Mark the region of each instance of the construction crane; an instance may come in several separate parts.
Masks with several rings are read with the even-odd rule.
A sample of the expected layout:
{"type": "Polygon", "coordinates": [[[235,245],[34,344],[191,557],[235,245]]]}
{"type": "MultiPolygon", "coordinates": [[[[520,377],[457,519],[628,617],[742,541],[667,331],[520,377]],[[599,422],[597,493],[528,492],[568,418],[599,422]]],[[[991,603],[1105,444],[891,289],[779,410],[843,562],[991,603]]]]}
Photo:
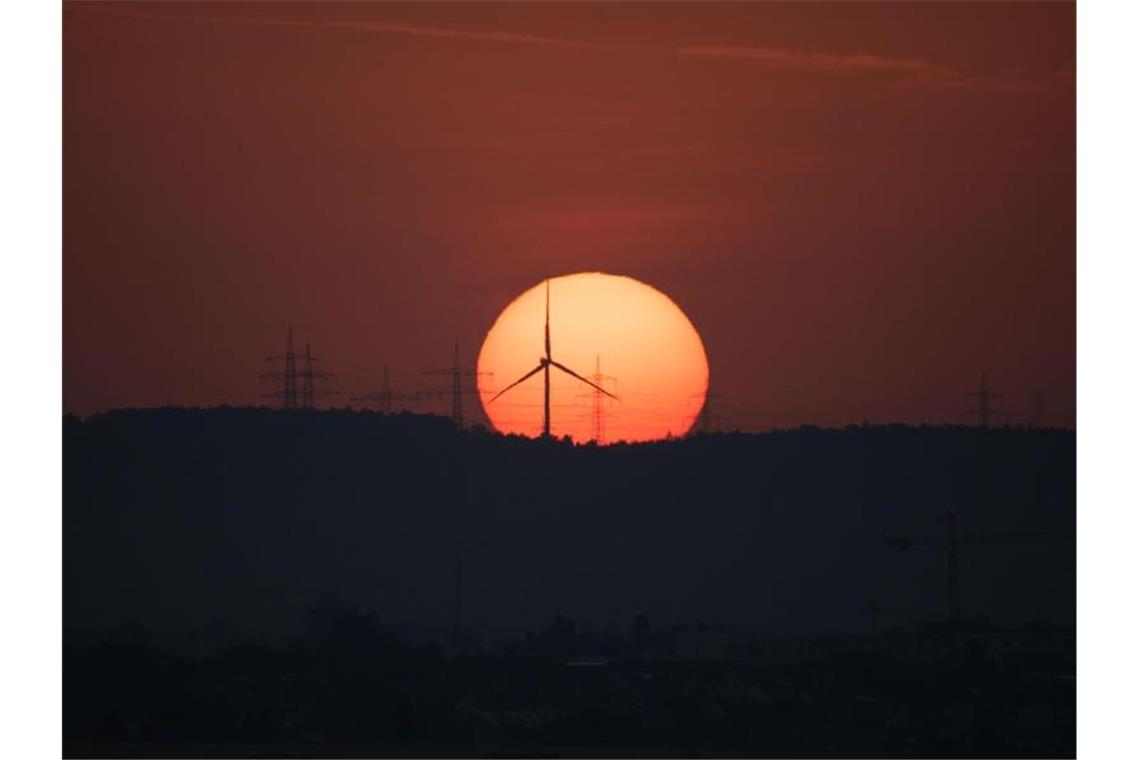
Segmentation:
{"type": "Polygon", "coordinates": [[[947,603],[950,620],[957,623],[961,615],[960,592],[960,566],[959,559],[961,548],[965,546],[1010,543],[1038,543],[1061,542],[1073,539],[1074,533],[1065,531],[1048,531],[1032,532],[1024,531],[981,534],[975,533],[958,533],[957,518],[953,510],[947,513],[946,532],[945,536],[914,539],[888,533],[885,538],[885,544],[901,551],[914,547],[926,547],[945,548],[947,560],[947,603]]]}

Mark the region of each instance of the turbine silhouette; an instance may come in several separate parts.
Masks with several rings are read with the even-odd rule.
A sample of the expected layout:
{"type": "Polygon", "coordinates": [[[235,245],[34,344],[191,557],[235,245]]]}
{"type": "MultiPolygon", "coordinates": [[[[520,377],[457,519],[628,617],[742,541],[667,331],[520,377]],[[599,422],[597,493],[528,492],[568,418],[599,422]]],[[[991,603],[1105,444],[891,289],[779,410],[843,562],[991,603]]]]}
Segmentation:
{"type": "Polygon", "coordinates": [[[545,356],[539,358],[539,365],[497,393],[488,403],[492,403],[508,391],[541,371],[544,375],[544,400],[543,437],[550,437],[550,370],[552,366],[575,378],[598,391],[616,400],[618,397],[553,359],[551,352],[550,321],[550,280],[546,279],[545,336],[545,356]]]}

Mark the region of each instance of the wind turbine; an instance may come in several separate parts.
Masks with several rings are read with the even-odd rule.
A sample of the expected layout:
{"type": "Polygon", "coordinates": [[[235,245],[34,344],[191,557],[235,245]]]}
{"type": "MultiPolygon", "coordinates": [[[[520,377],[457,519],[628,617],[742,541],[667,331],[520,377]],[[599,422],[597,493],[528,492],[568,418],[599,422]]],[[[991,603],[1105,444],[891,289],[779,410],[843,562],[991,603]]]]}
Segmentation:
{"type": "Polygon", "coordinates": [[[560,363],[552,359],[551,350],[550,323],[550,280],[546,279],[545,339],[545,356],[540,357],[538,365],[533,369],[497,393],[488,403],[491,403],[511,389],[520,384],[539,372],[543,372],[544,378],[544,400],[543,437],[550,437],[550,370],[552,366],[588,385],[607,396],[617,400],[617,396],[611,393],[560,363]]]}

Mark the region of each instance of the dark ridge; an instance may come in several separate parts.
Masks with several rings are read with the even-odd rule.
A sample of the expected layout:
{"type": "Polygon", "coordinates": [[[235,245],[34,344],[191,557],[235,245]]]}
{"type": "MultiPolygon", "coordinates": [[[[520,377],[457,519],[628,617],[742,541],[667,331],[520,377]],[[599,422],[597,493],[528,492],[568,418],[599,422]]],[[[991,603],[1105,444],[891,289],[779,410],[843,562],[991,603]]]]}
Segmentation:
{"type": "MultiPolygon", "coordinates": [[[[65,620],[71,630],[98,630],[134,622],[154,631],[185,635],[217,620],[260,635],[288,635],[322,591],[332,590],[409,629],[440,630],[454,624],[457,561],[463,561],[463,622],[488,635],[525,631],[561,612],[601,625],[642,611],[659,621],[717,620],[775,631],[862,631],[869,599],[880,608],[883,625],[913,625],[946,615],[946,552],[918,546],[900,552],[885,545],[884,535],[942,538],[951,509],[963,534],[999,535],[1073,532],[1075,525],[1075,435],[1072,431],[887,425],[825,430],[811,427],[760,434],[707,435],[649,444],[596,447],[456,430],[446,418],[343,410],[300,412],[221,407],[213,409],[122,410],[64,422],[65,620]]],[[[1075,618],[1074,542],[1029,541],[965,546],[961,561],[962,609],[1012,626],[1033,621],[1071,624],[1075,618]]]]}

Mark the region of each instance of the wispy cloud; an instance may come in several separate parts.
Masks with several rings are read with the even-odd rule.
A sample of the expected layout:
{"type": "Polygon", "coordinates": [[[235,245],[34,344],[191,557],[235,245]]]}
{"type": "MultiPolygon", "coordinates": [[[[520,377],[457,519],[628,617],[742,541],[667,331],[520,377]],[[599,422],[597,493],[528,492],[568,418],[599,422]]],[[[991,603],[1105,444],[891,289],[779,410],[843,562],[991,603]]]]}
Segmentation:
{"type": "Polygon", "coordinates": [[[143,20],[182,21],[223,25],[344,31],[377,35],[477,41],[512,44],[550,46],[573,48],[594,47],[592,43],[576,40],[538,35],[495,31],[483,31],[379,22],[359,21],[307,20],[266,17],[232,16],[191,16],[92,6],[82,6],[83,10],[121,17],[143,20]]]}
{"type": "MultiPolygon", "coordinates": [[[[1005,92],[1011,94],[1047,94],[1059,91],[1073,91],[1072,76],[1032,77],[1019,73],[983,76],[968,75],[954,66],[921,59],[867,53],[849,54],[800,50],[770,46],[690,45],[664,49],[660,52],[686,57],[713,59],[760,66],[775,70],[812,72],[824,75],[853,76],[873,76],[901,87],[953,88],[968,87],[972,90],[1005,92]]],[[[94,13],[141,20],[287,29],[303,29],[426,39],[471,41],[512,45],[542,46],[601,51],[621,47],[582,40],[515,32],[479,30],[394,23],[379,21],[302,19],[265,16],[196,15],[157,12],[130,7],[109,7],[92,3],[67,3],[65,10],[94,13]]]]}
{"type": "Polygon", "coordinates": [[[918,59],[892,57],[870,54],[842,54],[800,51],[783,48],[755,46],[692,46],[679,48],[675,51],[681,55],[729,60],[762,65],[774,69],[843,74],[878,74],[893,75],[909,82],[941,86],[958,86],[966,82],[964,74],[954,67],[918,59]]]}

